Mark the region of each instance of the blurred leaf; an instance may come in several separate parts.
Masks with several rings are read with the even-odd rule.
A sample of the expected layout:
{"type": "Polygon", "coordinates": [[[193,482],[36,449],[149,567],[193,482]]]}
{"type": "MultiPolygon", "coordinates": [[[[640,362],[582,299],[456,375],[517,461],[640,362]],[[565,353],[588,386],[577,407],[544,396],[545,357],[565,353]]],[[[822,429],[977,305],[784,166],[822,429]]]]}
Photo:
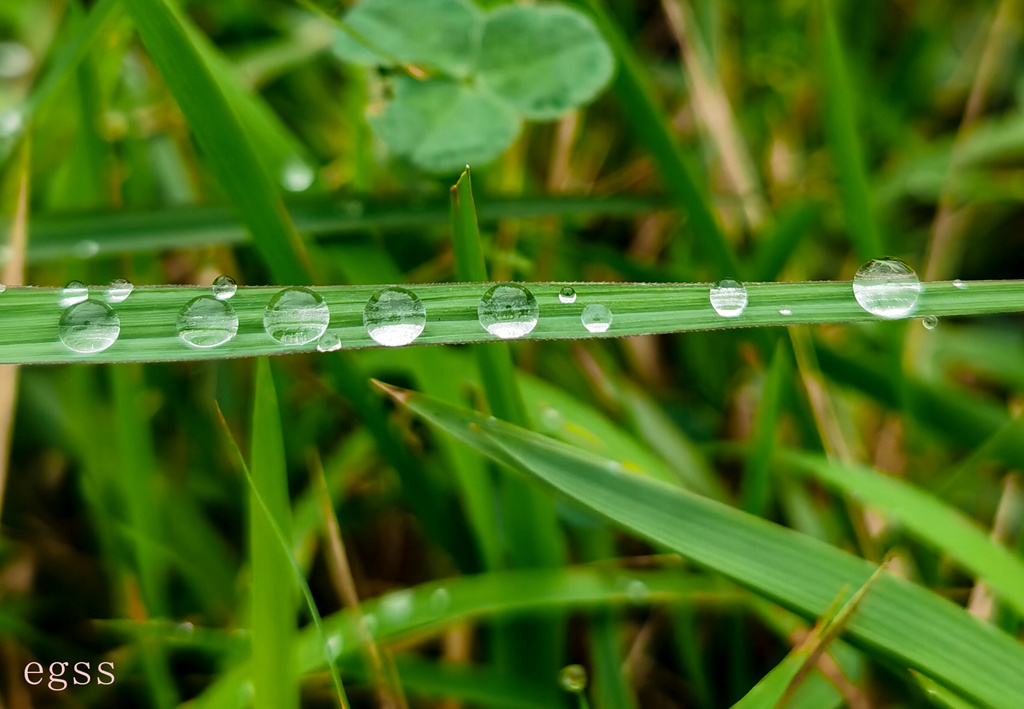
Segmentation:
{"type": "Polygon", "coordinates": [[[492,162],[512,144],[519,132],[519,119],[509,105],[480,87],[445,79],[420,80],[404,76],[394,78],[394,98],[379,116],[371,115],[368,119],[372,128],[394,153],[425,170],[435,172],[454,172],[464,169],[466,165],[482,165],[492,162]]]}
{"type": "Polygon", "coordinates": [[[599,31],[588,17],[573,9],[556,4],[539,5],[506,5],[490,12],[485,20],[479,65],[481,80],[497,94],[507,100],[527,119],[551,120],[594,99],[610,80],[614,70],[614,57],[599,31]]]}
{"type": "Polygon", "coordinates": [[[437,69],[454,77],[464,77],[471,71],[479,48],[481,13],[474,3],[465,0],[361,0],[342,20],[364,42],[342,30],[338,32],[334,45],[335,52],[342,60],[357,64],[389,66],[396,60],[421,67],[437,69]]]}
{"type": "MultiPolygon", "coordinates": [[[[670,547],[692,561],[715,571],[808,617],[823,614],[844,586],[863,587],[872,574],[870,563],[788,529],[668,485],[609,466],[608,461],[547,438],[411,392],[387,388],[394,398],[418,415],[503,464],[546,483],[566,495],[653,542],[670,547]]],[[[921,587],[894,576],[882,576],[848,627],[850,641],[876,654],[886,655],[994,708],[1013,709],[1024,690],[1024,676],[1018,671],[1024,661],[1024,648],[1011,637],[975,619],[959,607],[921,587]],[[972,648],[969,662],[964,661],[963,648],[972,648]]]]}

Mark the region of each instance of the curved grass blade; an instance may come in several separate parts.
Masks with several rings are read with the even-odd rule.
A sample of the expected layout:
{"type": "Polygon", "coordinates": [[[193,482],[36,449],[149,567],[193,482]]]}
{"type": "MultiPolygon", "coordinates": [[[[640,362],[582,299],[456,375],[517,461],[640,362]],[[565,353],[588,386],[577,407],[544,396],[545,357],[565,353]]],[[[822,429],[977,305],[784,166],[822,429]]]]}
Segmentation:
{"type": "MultiPolygon", "coordinates": [[[[674,569],[657,571],[624,569],[612,564],[603,563],[569,568],[504,571],[436,581],[363,601],[359,609],[341,611],[323,620],[330,647],[335,648],[338,662],[358,661],[364,639],[360,617],[374,617],[375,641],[382,645],[436,635],[455,624],[476,620],[539,612],[657,603],[705,603],[735,605],[741,598],[730,585],[715,579],[674,569]],[[647,591],[641,602],[630,594],[638,581],[647,591]]],[[[196,700],[196,709],[218,709],[235,704],[241,684],[248,678],[248,666],[242,665],[230,671],[196,700]]],[[[323,644],[314,628],[300,633],[299,666],[301,672],[312,672],[324,667],[323,644]]]]}
{"type": "MultiPolygon", "coordinates": [[[[850,323],[878,321],[856,303],[849,282],[748,284],[748,306],[740,317],[722,318],[709,305],[709,284],[561,283],[527,283],[540,307],[538,326],[523,339],[579,339],[591,337],[616,337],[712,329],[820,323],[850,323]],[[602,303],[610,309],[615,320],[605,333],[591,333],[581,324],[581,312],[590,303],[602,303]],[[562,304],[557,296],[562,286],[571,284],[578,296],[574,304],[562,304]]],[[[127,300],[111,305],[119,321],[119,335],[110,347],[91,354],[80,354],[63,345],[57,330],[65,309],[61,309],[62,290],[49,288],[7,288],[0,296],[0,364],[191,360],[270,355],[316,351],[317,341],[286,345],[272,338],[263,327],[266,305],[279,289],[264,287],[242,288],[227,302],[238,319],[237,335],[217,347],[191,348],[177,336],[176,322],[181,309],[194,297],[211,294],[206,288],[158,286],[136,288],[127,300]]],[[[492,284],[420,284],[413,288],[427,310],[428,324],[414,344],[454,344],[499,341],[479,324],[477,310],[479,299],[492,284]]],[[[949,282],[933,282],[924,286],[917,315],[973,315],[1024,311],[1024,281],[975,281],[965,291],[949,282]]],[[[331,332],[340,338],[341,349],[380,347],[362,325],[362,313],[367,300],[383,286],[329,286],[317,289],[327,306],[331,332]]],[[[357,384],[345,390],[351,398],[357,384]]],[[[92,300],[103,298],[95,291],[92,300]]]]}
{"type": "MultiPolygon", "coordinates": [[[[866,561],[778,525],[644,477],[628,474],[598,457],[510,425],[406,391],[388,388],[393,397],[422,418],[503,464],[539,480],[623,526],[808,617],[821,615],[844,586],[863,587],[873,570],[866,561]]],[[[1007,635],[967,614],[963,609],[917,585],[892,576],[882,576],[847,627],[849,641],[872,654],[889,658],[929,676],[962,694],[996,709],[1013,709],[1024,694],[1024,647],[1007,635]]]]}
{"type": "Polygon", "coordinates": [[[778,459],[802,474],[808,474],[827,485],[848,494],[896,519],[916,535],[929,542],[977,576],[986,580],[997,593],[1020,613],[1024,615],[1024,563],[1008,549],[994,542],[984,530],[968,517],[939,499],[905,482],[864,467],[840,464],[818,456],[791,451],[777,452],[778,459]]]}

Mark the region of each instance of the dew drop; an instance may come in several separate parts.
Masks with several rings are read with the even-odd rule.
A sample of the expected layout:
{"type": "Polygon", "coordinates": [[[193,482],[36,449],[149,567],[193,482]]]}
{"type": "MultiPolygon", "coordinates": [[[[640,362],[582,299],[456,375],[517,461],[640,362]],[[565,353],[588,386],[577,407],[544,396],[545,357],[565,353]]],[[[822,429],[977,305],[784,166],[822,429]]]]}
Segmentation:
{"type": "Polygon", "coordinates": [[[7,140],[14,138],[21,132],[24,127],[24,119],[22,114],[18,109],[11,108],[0,111],[0,139],[7,140]]]}
{"type": "Polygon", "coordinates": [[[587,673],[584,667],[578,664],[573,664],[565,667],[560,670],[558,678],[560,687],[565,691],[576,694],[582,693],[586,688],[588,681],[587,673]]]}
{"type": "Polygon", "coordinates": [[[863,309],[872,314],[887,319],[895,319],[907,317],[915,311],[922,288],[920,281],[916,273],[905,262],[892,258],[884,258],[870,261],[858,270],[853,279],[853,291],[856,299],[863,309]]]}
{"type": "Polygon", "coordinates": [[[480,324],[491,334],[502,339],[513,339],[522,337],[530,333],[536,326],[539,316],[539,307],[533,294],[523,285],[508,283],[493,286],[482,296],[478,304],[478,316],[480,324]]]}
{"type": "Polygon", "coordinates": [[[953,281],[954,287],[961,290],[966,290],[968,286],[966,283],[958,279],[953,281]]]}
{"type": "Polygon", "coordinates": [[[575,291],[572,287],[566,286],[561,288],[558,295],[559,301],[564,304],[571,304],[575,302],[577,296],[575,291]]]}
{"type": "Polygon", "coordinates": [[[387,595],[382,598],[380,604],[381,614],[385,620],[392,624],[401,624],[406,622],[413,614],[413,607],[414,597],[412,591],[408,590],[402,590],[387,595]]]}
{"type": "Polygon", "coordinates": [[[68,349],[81,354],[89,354],[101,352],[108,348],[117,340],[120,330],[119,318],[110,306],[98,300],[86,298],[66,309],[60,319],[58,329],[59,338],[68,349]]]}
{"type": "Polygon", "coordinates": [[[443,614],[449,608],[451,601],[451,593],[445,588],[441,587],[434,590],[430,597],[430,607],[433,612],[438,615],[443,614]]]}
{"type": "Polygon", "coordinates": [[[84,301],[88,298],[88,289],[85,285],[78,281],[71,281],[63,288],[59,302],[60,307],[68,307],[84,301]]]}
{"type": "Polygon", "coordinates": [[[422,332],[426,323],[426,313],[424,305],[416,295],[407,289],[399,287],[388,287],[374,294],[367,302],[363,311],[363,321],[366,331],[373,340],[382,345],[389,347],[403,346],[412,343],[422,332]]]}
{"type": "Polygon", "coordinates": [[[178,624],[176,629],[179,634],[187,636],[194,634],[194,625],[190,622],[186,621],[178,624]]]}
{"type": "Polygon", "coordinates": [[[642,602],[647,600],[650,594],[650,590],[646,583],[638,579],[633,579],[628,582],[626,589],[626,594],[630,601],[637,603],[642,602]]]}
{"type": "Polygon", "coordinates": [[[17,79],[31,72],[35,64],[35,60],[31,51],[24,45],[18,42],[4,41],[0,43],[0,79],[17,79]]]}
{"type": "Polygon", "coordinates": [[[75,252],[78,257],[84,259],[89,259],[94,257],[100,252],[100,245],[95,240],[84,240],[77,243],[75,247],[75,252]]]}
{"type": "Polygon", "coordinates": [[[301,192],[307,190],[312,184],[315,178],[315,174],[312,168],[304,161],[300,157],[293,156],[286,161],[281,170],[281,183],[284,188],[291,192],[301,192]]]}
{"type": "Polygon", "coordinates": [[[319,294],[309,289],[300,286],[279,291],[269,302],[264,313],[264,326],[267,332],[274,340],[287,345],[303,345],[319,339],[325,333],[330,321],[330,313],[327,305],[319,294]]]}
{"type": "Polygon", "coordinates": [[[226,275],[220,275],[213,281],[212,290],[217,300],[226,300],[232,298],[237,291],[237,285],[234,279],[226,275]]]}
{"type": "Polygon", "coordinates": [[[188,302],[179,312],[176,324],[179,337],[187,344],[196,348],[205,349],[219,346],[234,338],[238,329],[238,318],[233,308],[227,303],[210,296],[199,296],[188,302]]]}
{"type": "Polygon", "coordinates": [[[114,281],[109,285],[106,294],[106,300],[111,303],[119,303],[124,301],[130,296],[134,289],[134,285],[125,279],[121,278],[114,281]]]}
{"type": "Polygon", "coordinates": [[[343,641],[340,635],[331,635],[327,641],[327,647],[329,652],[329,656],[333,659],[336,659],[341,653],[343,649],[343,641]]]}
{"type": "Polygon", "coordinates": [[[5,284],[0,283],[0,294],[1,294],[6,291],[7,288],[5,284]]]}
{"type": "Polygon", "coordinates": [[[744,285],[737,281],[730,279],[722,279],[710,289],[710,301],[713,308],[720,316],[728,318],[738,317],[745,309],[748,299],[747,291],[744,285]]]}
{"type": "Polygon", "coordinates": [[[592,333],[603,333],[607,331],[612,323],[612,314],[609,308],[602,304],[589,304],[585,308],[581,316],[581,322],[588,331],[592,333]]]}
{"type": "Polygon", "coordinates": [[[317,350],[322,353],[337,351],[343,346],[339,336],[336,332],[330,331],[324,334],[319,340],[317,344],[317,350]]]}
{"type": "Polygon", "coordinates": [[[540,417],[540,421],[543,427],[551,431],[558,431],[565,423],[562,415],[557,409],[550,407],[546,407],[541,410],[540,417]]]}
{"type": "Polygon", "coordinates": [[[938,317],[934,315],[927,315],[922,319],[922,323],[925,328],[929,330],[933,330],[937,327],[938,323],[938,317]]]}
{"type": "Polygon", "coordinates": [[[788,309],[789,308],[779,309],[779,314],[784,316],[788,316],[792,315],[792,310],[788,309]]]}

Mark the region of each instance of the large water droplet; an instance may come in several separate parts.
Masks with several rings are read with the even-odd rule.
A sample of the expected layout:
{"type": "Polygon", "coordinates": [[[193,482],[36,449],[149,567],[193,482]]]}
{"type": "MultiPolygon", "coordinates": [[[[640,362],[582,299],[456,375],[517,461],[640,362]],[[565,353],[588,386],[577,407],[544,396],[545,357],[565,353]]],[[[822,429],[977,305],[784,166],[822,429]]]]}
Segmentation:
{"type": "Polygon", "coordinates": [[[213,281],[212,288],[215,297],[219,300],[226,300],[232,298],[237,291],[237,285],[234,279],[226,275],[220,275],[213,281]]]}
{"type": "Polygon", "coordinates": [[[89,297],[88,289],[85,285],[78,281],[71,281],[63,288],[59,302],[60,307],[67,307],[84,301],[89,297]]]}
{"type": "Polygon", "coordinates": [[[602,333],[608,330],[612,322],[612,314],[609,308],[602,304],[590,304],[585,307],[581,317],[582,323],[587,330],[592,333],[602,333]]]}
{"type": "Polygon", "coordinates": [[[268,334],[278,342],[288,345],[303,345],[319,339],[325,333],[330,321],[329,308],[319,294],[307,288],[295,287],[280,291],[269,301],[264,314],[264,326],[268,334]]]}
{"type": "Polygon", "coordinates": [[[539,316],[539,307],[533,294],[523,285],[508,283],[493,286],[484,294],[478,304],[478,316],[480,324],[491,334],[502,339],[513,339],[522,337],[530,333],[536,326],[539,316]]]}
{"type": "Polygon", "coordinates": [[[119,318],[110,306],[98,300],[86,299],[73,305],[63,312],[59,322],[58,334],[61,341],[69,349],[80,354],[89,354],[101,352],[108,348],[117,340],[120,330],[119,318]]]}
{"type": "Polygon", "coordinates": [[[715,311],[722,317],[731,318],[740,316],[747,305],[748,295],[745,286],[739,282],[731,279],[722,279],[710,289],[710,302],[715,311]]]}
{"type": "Polygon", "coordinates": [[[925,328],[929,330],[934,330],[937,326],[939,321],[937,316],[933,315],[927,315],[922,319],[922,323],[925,328]]]}
{"type": "Polygon", "coordinates": [[[388,347],[408,345],[420,335],[426,325],[426,313],[424,305],[414,293],[401,287],[388,287],[374,294],[367,302],[363,311],[363,322],[369,336],[378,343],[388,347]]]}
{"type": "Polygon", "coordinates": [[[124,301],[130,296],[134,289],[134,285],[125,279],[121,278],[114,281],[109,285],[106,294],[107,301],[111,303],[119,303],[124,301]]]}
{"type": "Polygon", "coordinates": [[[575,290],[572,287],[566,286],[561,288],[558,295],[560,302],[564,304],[571,304],[575,302],[577,297],[575,290]]]}
{"type": "Polygon", "coordinates": [[[199,296],[188,302],[179,313],[176,324],[179,337],[190,346],[203,349],[216,347],[229,341],[235,337],[238,329],[238,318],[233,308],[227,303],[210,296],[199,296]]]}
{"type": "Polygon", "coordinates": [[[565,691],[577,694],[582,693],[586,688],[588,681],[587,673],[584,667],[578,664],[573,664],[565,667],[560,670],[558,679],[560,687],[565,691]]]}
{"type": "Polygon", "coordinates": [[[339,335],[336,332],[330,331],[324,334],[319,340],[317,344],[317,350],[322,353],[337,351],[343,346],[339,335]]]}
{"type": "Polygon", "coordinates": [[[872,314],[887,319],[894,319],[906,317],[912,314],[916,309],[922,287],[917,275],[907,264],[895,258],[884,258],[870,261],[858,270],[853,280],[853,290],[856,299],[863,309],[872,314]]]}

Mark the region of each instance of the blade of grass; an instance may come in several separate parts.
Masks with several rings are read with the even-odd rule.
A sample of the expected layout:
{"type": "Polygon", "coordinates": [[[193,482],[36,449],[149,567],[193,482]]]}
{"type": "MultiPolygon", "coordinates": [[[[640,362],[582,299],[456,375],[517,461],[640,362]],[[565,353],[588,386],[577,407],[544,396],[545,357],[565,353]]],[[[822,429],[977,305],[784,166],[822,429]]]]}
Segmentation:
{"type": "MultiPolygon", "coordinates": [[[[322,620],[309,587],[293,554],[286,535],[262,491],[266,488],[278,509],[287,505],[287,486],[283,476],[284,456],[276,398],[268,362],[261,360],[256,375],[258,393],[254,410],[253,463],[256,470],[257,454],[278,459],[262,461],[259,466],[267,466],[268,477],[276,474],[271,466],[279,466],[277,473],[278,480],[262,480],[258,484],[256,475],[250,471],[225,419],[218,408],[221,426],[250,489],[252,561],[259,563],[263,570],[276,570],[284,560],[287,566],[279,576],[261,579],[262,583],[258,586],[256,564],[253,565],[253,604],[251,610],[253,629],[253,646],[252,673],[270,672],[263,681],[253,678],[257,706],[268,706],[276,709],[298,703],[297,682],[294,648],[294,605],[286,600],[293,597],[293,587],[283,585],[283,577],[290,576],[302,592],[319,641],[318,651],[327,664],[342,707],[348,709],[348,699],[333,662],[333,652],[326,636],[322,620]],[[273,638],[286,641],[285,645],[276,647],[257,639],[257,628],[273,638]],[[263,699],[274,696],[286,704],[265,704],[263,699]],[[279,599],[264,592],[274,588],[283,594],[279,599]],[[276,679],[280,686],[266,686],[266,679],[276,679]],[[270,613],[265,619],[257,616],[261,611],[270,613]],[[274,491],[283,484],[284,492],[274,491]],[[260,549],[255,546],[258,542],[264,543],[260,549]]],[[[291,510],[283,509],[280,513],[286,522],[291,510]]]]}
{"type": "Polygon", "coordinates": [[[611,16],[602,0],[572,0],[576,5],[587,8],[615,54],[618,65],[614,86],[620,105],[639,140],[648,150],[662,174],[666,190],[688,217],[693,238],[699,241],[711,261],[722,276],[744,278],[738,259],[726,239],[711,207],[706,188],[698,183],[695,170],[679,145],[665,116],[658,105],[642,64],[629,41],[618,24],[611,16]]]}
{"type": "Polygon", "coordinates": [[[741,509],[747,512],[765,517],[770,502],[771,474],[771,461],[777,424],[781,406],[781,400],[788,375],[789,353],[784,341],[779,339],[773,359],[766,376],[760,403],[754,421],[752,435],[752,445],[746,460],[741,493],[741,509]]]}
{"type": "Polygon", "coordinates": [[[124,0],[145,46],[178,103],[203,152],[207,163],[253,237],[254,243],[274,277],[280,282],[305,283],[312,269],[304,247],[289,219],[280,195],[256,155],[255,148],[197,45],[189,33],[180,11],[167,0],[124,0]]]}
{"type": "Polygon", "coordinates": [[[898,479],[864,467],[837,463],[817,456],[791,451],[780,452],[777,458],[788,467],[802,474],[809,475],[831,487],[844,492],[886,513],[916,535],[929,542],[977,576],[986,580],[997,593],[1020,613],[1024,614],[1024,563],[1005,547],[997,543],[975,522],[954,508],[924,491],[898,479]]]}
{"type": "MultiPolygon", "coordinates": [[[[564,539],[551,501],[538,490],[511,476],[503,475],[499,478],[501,507],[500,518],[504,527],[504,553],[511,568],[556,567],[563,565],[565,556],[564,539]]],[[[514,672],[536,677],[551,676],[563,662],[566,642],[564,628],[559,618],[545,618],[530,622],[521,622],[499,627],[495,643],[496,653],[500,653],[500,663],[514,672]]],[[[468,165],[451,191],[451,219],[457,278],[469,282],[486,282],[488,278],[476,213],[470,171],[468,165]]],[[[477,362],[488,404],[495,415],[525,427],[531,426],[518,385],[510,348],[505,342],[475,347],[477,362]]],[[[490,534],[490,530],[480,530],[477,534],[490,534]]]]}
{"type": "MultiPolygon", "coordinates": [[[[749,303],[741,317],[721,318],[709,304],[709,284],[553,283],[527,283],[541,310],[537,326],[522,340],[600,338],[727,328],[878,321],[857,304],[849,282],[747,284],[749,303]],[[589,333],[579,320],[585,303],[601,302],[614,313],[614,322],[605,333],[589,333]],[[557,294],[563,285],[571,285],[579,296],[575,304],[561,304],[557,294]]],[[[279,288],[240,287],[229,303],[239,321],[236,337],[215,348],[191,348],[176,336],[178,312],[195,296],[211,294],[208,288],[161,286],[136,288],[128,299],[113,306],[120,323],[119,336],[108,349],[92,354],[78,354],[65,347],[57,336],[62,290],[49,288],[8,288],[0,297],[0,330],[7,334],[0,343],[0,363],[35,363],[149,361],[215,359],[315,351],[316,341],[294,346],[278,342],[266,333],[263,322],[266,305],[279,288]]],[[[481,283],[416,284],[415,290],[428,312],[428,323],[415,345],[499,342],[479,324],[477,309],[479,299],[491,284],[481,283]]],[[[1024,311],[1024,281],[973,281],[965,291],[950,282],[929,283],[920,296],[918,316],[976,315],[1024,311]]],[[[344,349],[380,347],[361,324],[365,302],[384,286],[334,286],[317,288],[328,309],[329,317],[344,349]]],[[[343,391],[370,426],[370,403],[358,400],[368,393],[354,363],[345,360],[345,367],[333,367],[331,376],[348,379],[343,391]]],[[[387,428],[383,410],[377,411],[379,425],[387,428]]],[[[987,415],[972,424],[981,426],[987,415]]],[[[412,477],[402,483],[417,484],[412,477]]]]}
{"type": "MultiPolygon", "coordinates": [[[[669,547],[696,563],[709,568],[805,616],[821,615],[844,585],[863,586],[873,572],[869,563],[818,541],[731,508],[649,479],[610,468],[605,460],[513,426],[406,391],[388,388],[389,393],[409,410],[503,464],[539,480],[606,517],[656,543],[669,547]]],[[[1024,663],[1024,647],[1002,632],[981,623],[945,599],[898,577],[882,576],[846,630],[850,641],[874,654],[893,659],[993,708],[1012,709],[1024,691],[1024,677],[1018,670],[1024,663]],[[967,652],[973,661],[963,662],[967,652]]]]}
{"type": "Polygon", "coordinates": [[[853,245],[864,262],[884,254],[883,241],[878,229],[863,157],[863,151],[857,126],[857,114],[854,104],[855,91],[852,87],[841,41],[832,13],[832,0],[815,0],[819,21],[824,110],[824,120],[829,148],[840,182],[840,194],[847,227],[853,245]]]}

